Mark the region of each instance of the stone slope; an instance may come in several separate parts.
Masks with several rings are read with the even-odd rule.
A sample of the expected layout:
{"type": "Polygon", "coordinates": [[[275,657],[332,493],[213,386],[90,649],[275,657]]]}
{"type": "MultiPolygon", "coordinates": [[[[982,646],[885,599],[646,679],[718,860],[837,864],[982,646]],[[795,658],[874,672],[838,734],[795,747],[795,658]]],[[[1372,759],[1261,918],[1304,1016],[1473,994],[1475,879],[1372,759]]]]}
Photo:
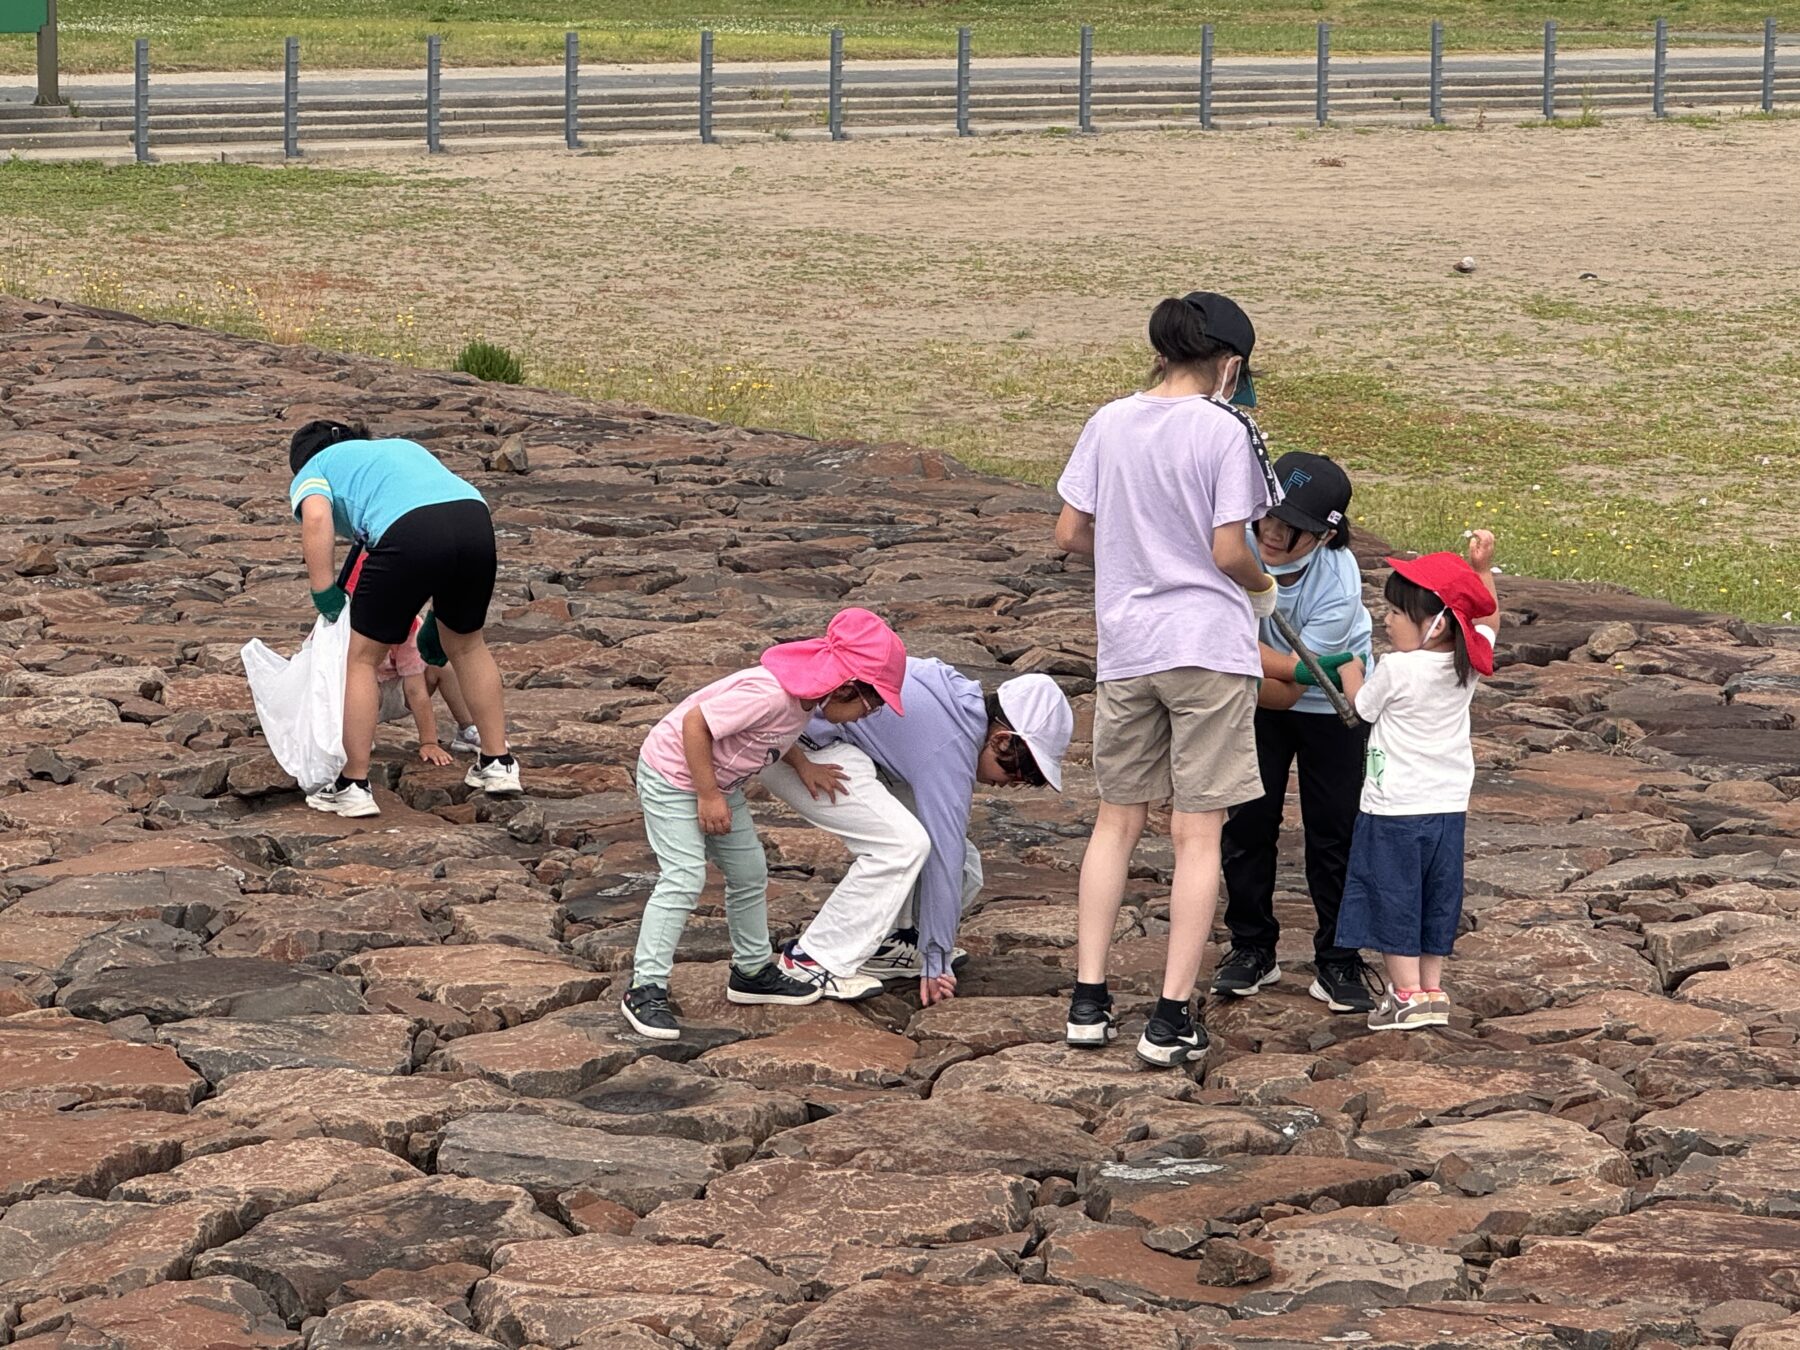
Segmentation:
{"type": "MultiPolygon", "coordinates": [[[[1800,634],[1692,614],[1605,588],[1508,580],[1505,665],[1476,698],[1479,781],[1470,821],[1469,924],[1447,978],[1464,1011],[1444,1033],[1376,1037],[1310,999],[1297,969],[1260,997],[1206,1010],[1216,1049],[1194,1077],[1139,1071],[1125,1048],[1080,1055],[1058,1039],[1073,963],[1074,880],[1094,800],[1086,746],[1093,654],[1090,573],[1054,552],[1051,497],[911,448],[817,443],[52,304],[0,302],[0,1144],[0,1338],[46,1347],[660,1347],[1118,1345],[1190,1350],[1350,1341],[1373,1347],[1790,1345],[1800,1322],[1800,731],[1800,634]],[[674,983],[689,1029],[674,1046],[634,1037],[614,1006],[653,863],[628,788],[638,741],[675,698],[851,603],[883,612],[910,644],[986,680],[1045,670],[1079,697],[1068,793],[984,792],[974,818],[989,885],[966,924],[964,997],[923,1014],[904,986],[860,1007],[736,1008],[721,997],[726,945],[716,889],[688,929],[674,983]],[[489,495],[502,533],[493,636],[531,794],[511,804],[470,797],[455,770],[418,764],[409,727],[383,729],[376,762],[381,818],[349,823],[308,811],[260,742],[236,652],[252,636],[291,650],[311,622],[284,485],[287,430],[331,413],[424,441],[489,495]]],[[[774,931],[793,933],[843,871],[843,850],[763,799],[774,931]]],[[[1114,978],[1133,1034],[1159,975],[1169,851],[1147,840],[1120,925],[1114,978]]],[[[1283,962],[1307,960],[1311,921],[1293,840],[1282,870],[1283,962]]]]}

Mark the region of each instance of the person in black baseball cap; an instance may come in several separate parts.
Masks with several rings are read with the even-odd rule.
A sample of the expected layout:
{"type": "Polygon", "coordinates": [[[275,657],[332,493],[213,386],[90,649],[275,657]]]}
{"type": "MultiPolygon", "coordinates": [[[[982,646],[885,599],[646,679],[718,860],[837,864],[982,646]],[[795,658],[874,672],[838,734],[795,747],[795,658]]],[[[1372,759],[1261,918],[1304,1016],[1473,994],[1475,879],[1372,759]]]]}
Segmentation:
{"type": "MultiPolygon", "coordinates": [[[[1318,919],[1310,993],[1338,1013],[1361,1013],[1373,1006],[1370,975],[1358,952],[1337,946],[1336,934],[1363,777],[1367,728],[1344,726],[1272,621],[1263,621],[1259,633],[1263,675],[1255,718],[1257,756],[1264,794],[1233,813],[1222,832],[1222,852],[1232,946],[1212,978],[1213,993],[1246,997],[1281,978],[1275,954],[1280,931],[1273,906],[1282,811],[1290,775],[1298,764],[1307,881],[1318,919]]],[[[1279,584],[1277,605],[1335,679],[1341,666],[1370,659],[1372,622],[1362,598],[1360,569],[1350,548],[1351,481],[1341,466],[1323,455],[1295,452],[1280,456],[1273,468],[1285,497],[1249,530],[1258,559],[1279,584]]]]}
{"type": "Polygon", "coordinates": [[[1254,327],[1247,314],[1235,301],[1219,293],[1195,291],[1183,296],[1183,303],[1200,314],[1205,337],[1221,345],[1242,359],[1236,374],[1236,385],[1228,400],[1238,406],[1255,407],[1257,403],[1250,363],[1256,339],[1254,327]]]}

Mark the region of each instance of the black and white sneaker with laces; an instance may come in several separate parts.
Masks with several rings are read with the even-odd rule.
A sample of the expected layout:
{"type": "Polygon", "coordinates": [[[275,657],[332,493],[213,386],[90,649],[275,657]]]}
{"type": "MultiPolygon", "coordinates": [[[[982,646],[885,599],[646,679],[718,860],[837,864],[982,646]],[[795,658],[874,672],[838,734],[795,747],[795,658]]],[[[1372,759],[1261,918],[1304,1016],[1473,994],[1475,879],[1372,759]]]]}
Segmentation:
{"type": "MultiPolygon", "coordinates": [[[[923,978],[925,968],[923,955],[918,946],[918,932],[915,927],[896,931],[883,940],[875,953],[860,966],[860,973],[880,981],[923,978]]],[[[954,972],[967,960],[966,949],[955,947],[952,952],[951,967],[954,972]]]]}
{"type": "Polygon", "coordinates": [[[1100,999],[1079,995],[1072,998],[1066,1024],[1066,1043],[1071,1046],[1086,1048],[1103,1048],[1118,1035],[1117,1019],[1113,1012],[1113,1001],[1109,994],[1100,999]]]}
{"type": "Polygon", "coordinates": [[[657,985],[641,985],[630,988],[620,1005],[621,1011],[632,1028],[642,1035],[659,1040],[674,1040],[679,1038],[680,1028],[667,988],[657,985]]]}
{"type": "Polygon", "coordinates": [[[1240,997],[1254,995],[1263,987],[1277,982],[1280,977],[1280,969],[1272,952],[1263,949],[1233,945],[1215,971],[1210,987],[1214,994],[1227,994],[1240,997]]]}
{"type": "Polygon", "coordinates": [[[1180,1024],[1172,1024],[1152,1015],[1136,1048],[1137,1057],[1143,1062],[1155,1067],[1176,1067],[1202,1058],[1210,1041],[1203,1026],[1189,1014],[1180,1024]]]}
{"type": "Polygon", "coordinates": [[[1353,956],[1336,960],[1321,960],[1316,963],[1317,974],[1308,991],[1311,997],[1325,1003],[1334,1012],[1352,1014],[1366,1014],[1375,1007],[1378,994],[1384,991],[1384,986],[1360,957],[1353,956]]]}
{"type": "Polygon", "coordinates": [[[745,974],[733,963],[728,981],[727,1000],[735,1004],[768,1004],[798,1006],[814,1003],[821,998],[823,991],[818,983],[793,978],[783,972],[777,959],[772,960],[753,974],[745,974]]]}

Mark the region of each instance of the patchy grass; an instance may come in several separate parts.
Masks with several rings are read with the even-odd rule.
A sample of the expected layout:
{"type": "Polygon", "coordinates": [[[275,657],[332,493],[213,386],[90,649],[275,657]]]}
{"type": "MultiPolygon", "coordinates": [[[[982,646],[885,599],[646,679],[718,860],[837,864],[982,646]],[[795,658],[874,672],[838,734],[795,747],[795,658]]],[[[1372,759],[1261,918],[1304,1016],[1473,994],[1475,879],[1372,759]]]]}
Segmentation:
{"type": "MultiPolygon", "coordinates": [[[[464,65],[550,64],[561,60],[563,32],[573,26],[582,33],[584,55],[593,62],[694,61],[701,27],[714,28],[721,62],[823,58],[830,26],[842,25],[851,60],[952,55],[958,25],[972,26],[979,57],[1071,54],[1083,21],[1096,27],[1096,50],[1104,54],[1186,54],[1196,50],[1200,22],[1214,22],[1221,55],[1311,52],[1316,21],[1333,23],[1333,48],[1340,53],[1424,50],[1432,18],[1443,19],[1449,50],[1529,50],[1541,43],[1544,6],[1530,0],[1217,0],[1200,9],[1176,0],[737,0],[725,7],[708,0],[588,0],[576,7],[550,0],[184,0],[147,8],[135,0],[61,0],[63,57],[70,72],[128,70],[132,38],[148,37],[159,70],[278,69],[282,40],[300,37],[308,69],[421,65],[425,36],[443,34],[447,60],[464,65]]],[[[1561,46],[1649,45],[1652,21],[1644,7],[1619,0],[1562,0],[1554,6],[1561,46]]],[[[1675,7],[1673,40],[1683,42],[1759,32],[1764,14],[1773,14],[1785,30],[1800,20],[1796,0],[1685,0],[1675,7]]],[[[30,39],[0,37],[0,73],[23,74],[31,69],[30,39]]]]}

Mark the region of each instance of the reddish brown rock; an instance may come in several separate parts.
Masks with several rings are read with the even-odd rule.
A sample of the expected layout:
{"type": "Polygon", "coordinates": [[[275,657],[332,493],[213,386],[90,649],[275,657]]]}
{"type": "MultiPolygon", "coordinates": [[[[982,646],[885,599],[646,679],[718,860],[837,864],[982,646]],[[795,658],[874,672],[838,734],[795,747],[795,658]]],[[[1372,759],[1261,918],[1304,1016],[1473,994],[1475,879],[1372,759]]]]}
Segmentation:
{"type": "Polygon", "coordinates": [[[1800,1350],[1800,1314],[1784,1319],[1748,1326],[1741,1330],[1731,1342],[1731,1350],[1800,1350]]]}
{"type": "Polygon", "coordinates": [[[1484,1018],[1515,1015],[1551,1005],[1573,1002],[1587,995],[1616,989],[1656,995],[1664,986],[1656,968],[1635,951],[1591,929],[1571,924],[1555,924],[1531,928],[1482,930],[1458,940],[1454,976],[1445,976],[1457,1005],[1484,1018]]]}
{"type": "Polygon", "coordinates": [[[645,1135],[622,1135],[513,1115],[477,1113],[451,1122],[445,1129],[435,1157],[438,1172],[523,1187],[547,1206],[560,1194],[579,1187],[645,1215],[665,1201],[697,1197],[720,1172],[719,1159],[709,1146],[688,1140],[645,1135]]]}
{"type": "Polygon", "coordinates": [[[417,899],[395,889],[373,889],[348,894],[246,897],[236,910],[238,917],[208,943],[214,955],[248,957],[331,969],[346,956],[373,949],[428,945],[436,941],[437,933],[423,918],[417,899]]]}
{"type": "Polygon", "coordinates": [[[58,1001],[77,1016],[106,1020],[141,1015],[156,1023],[194,1017],[238,1017],[254,1020],[320,1013],[355,1013],[364,1008],[355,984],[334,975],[255,959],[210,958],[115,970],[66,986],[58,1001]]]}
{"type": "Polygon", "coordinates": [[[1647,1202],[1725,1208],[1738,1213],[1800,1219],[1800,1140],[1761,1138],[1739,1151],[1718,1155],[1695,1152],[1686,1157],[1674,1174],[1659,1179],[1647,1202]]]}
{"type": "Polygon", "coordinates": [[[1630,1084],[1617,1074],[1578,1057],[1543,1053],[1529,1054],[1478,1052],[1448,1055],[1430,1063],[1373,1060],[1357,1065],[1350,1073],[1287,1094],[1293,1102],[1329,1111],[1345,1111],[1355,1106],[1365,1131],[1386,1130],[1418,1125],[1436,1117],[1488,1115],[1501,1110],[1547,1112],[1566,1103],[1613,1101],[1628,1109],[1637,1100],[1630,1084]]]}
{"type": "Polygon", "coordinates": [[[130,807],[122,798],[81,786],[72,784],[64,787],[47,786],[0,799],[0,823],[11,829],[53,834],[96,828],[129,815],[130,807]]]}
{"type": "Polygon", "coordinates": [[[1800,1110],[1796,1110],[1796,1094],[1788,1089],[1761,1088],[1755,1089],[1719,1089],[1702,1092],[1676,1107],[1644,1114],[1632,1125],[1632,1146],[1675,1165],[1696,1151],[1708,1153],[1735,1151],[1745,1140],[1774,1139],[1800,1143],[1800,1110]]]}
{"type": "Polygon", "coordinates": [[[748,1036],[766,1037],[786,1030],[831,1024],[860,1029],[872,1025],[865,1005],[827,1001],[801,1006],[732,1004],[726,997],[729,963],[684,961],[675,965],[670,982],[670,993],[681,1008],[684,1027],[733,1029],[748,1036]]]}
{"type": "Polygon", "coordinates": [[[25,1305],[47,1299],[70,1301],[98,1295],[116,1295],[166,1280],[185,1278],[195,1255],[236,1237],[241,1230],[238,1216],[232,1208],[200,1200],[158,1206],[63,1196],[42,1196],[11,1206],[0,1219],[0,1287],[6,1299],[25,1305]]]}
{"type": "Polygon", "coordinates": [[[1800,1024],[1800,962],[1774,958],[1746,962],[1730,970],[1706,971],[1693,975],[1680,985],[1676,996],[1686,1002],[1734,1016],[1751,1023],[1783,1022],[1800,1024]]]}
{"type": "Polygon", "coordinates": [[[813,1025],[801,1024],[769,1036],[743,1041],[706,1052],[697,1062],[706,1071],[774,1087],[825,1084],[847,1086],[883,1087],[896,1084],[918,1050],[915,1042],[869,1024],[857,1025],[824,1021],[813,1025]]]}
{"type": "Polygon", "coordinates": [[[1117,1149],[1125,1160],[1149,1160],[1157,1157],[1202,1158],[1231,1154],[1284,1154],[1306,1140],[1310,1150],[1327,1138],[1336,1146],[1315,1151],[1344,1153],[1344,1142],[1354,1131],[1354,1123],[1347,1118],[1296,1106],[1216,1106],[1151,1097],[1126,1099],[1094,1126],[1095,1139],[1117,1149]]]}
{"type": "Polygon", "coordinates": [[[1237,1322],[1216,1337],[1203,1334],[1194,1342],[1195,1350],[1313,1350],[1322,1345],[1354,1344],[1360,1350],[1544,1350],[1612,1350],[1658,1344],[1645,1338],[1660,1334],[1688,1338],[1692,1323],[1679,1315],[1655,1310],[1543,1306],[1532,1302],[1440,1302],[1417,1307],[1377,1308],[1323,1304],[1301,1307],[1281,1315],[1237,1322]]]}
{"type": "Polygon", "coordinates": [[[353,1302],[330,1311],[310,1332],[306,1350],[383,1350],[403,1346],[411,1350],[495,1350],[499,1343],[476,1333],[425,1299],[390,1299],[353,1302]]]}
{"type": "Polygon", "coordinates": [[[1748,1036],[1744,1021],[1691,1004],[1677,1003],[1665,998],[1628,991],[1608,991],[1587,996],[1570,1004],[1513,1017],[1490,1019],[1483,1024],[1483,1031],[1522,1036],[1533,1044],[1550,1045],[1606,1039],[1624,1039],[1641,1043],[1701,1039],[1743,1040],[1748,1036]]]}
{"type": "Polygon", "coordinates": [[[711,1076],[661,1058],[642,1058],[580,1094],[575,1100],[592,1114],[582,1123],[618,1133],[663,1135],[711,1143],[742,1140],[758,1145],[776,1133],[806,1123],[807,1107],[797,1096],[711,1076]]]}
{"type": "Polygon", "coordinates": [[[530,1343],[556,1347],[606,1345],[605,1332],[634,1325],[680,1338],[671,1344],[728,1345],[754,1321],[782,1314],[802,1297],[796,1284],[749,1258],[728,1251],[681,1244],[660,1245],[629,1237],[593,1234],[553,1241],[518,1242],[495,1254],[492,1275],[478,1285],[473,1304],[478,1327],[509,1345],[530,1343]]]}
{"type": "Polygon", "coordinates": [[[387,1152],[343,1139],[311,1138],[256,1144],[195,1158],[165,1173],[130,1179],[114,1187],[111,1198],[164,1205],[197,1200],[234,1208],[249,1222],[280,1210],[324,1200],[338,1199],[420,1176],[418,1170],[387,1152]]]}
{"type": "Polygon", "coordinates": [[[1067,1000],[1054,998],[990,997],[986,998],[956,998],[923,1009],[910,1020],[905,1033],[916,1041],[943,1040],[965,1045],[982,1055],[1016,1045],[1035,1043],[1056,1043],[1064,1040],[1067,1017],[1067,1000]]]}
{"type": "Polygon", "coordinates": [[[1790,919],[1766,915],[1721,911],[1684,921],[1644,925],[1645,950],[1655,962],[1665,986],[1673,988],[1699,972],[1728,968],[1735,969],[1773,958],[1792,963],[1800,962],[1800,925],[1790,919]]]}
{"type": "MultiPolygon", "coordinates": [[[[1345,1229],[1379,1236],[1386,1240],[1436,1248],[1463,1255],[1489,1251],[1513,1255],[1524,1235],[1566,1235],[1582,1233],[1602,1219],[1625,1213],[1631,1192],[1626,1188],[1591,1179],[1513,1187],[1482,1196],[1467,1196],[1447,1188],[1437,1194],[1407,1193],[1380,1206],[1348,1206],[1325,1213],[1299,1215],[1273,1220],[1267,1227],[1271,1234],[1310,1228],[1345,1229]]],[[[1439,1189],[1428,1183],[1421,1190],[1439,1189]]]]}
{"type": "Polygon", "coordinates": [[[1125,1100],[1142,1096],[1188,1100],[1196,1089],[1187,1076],[1146,1069],[1129,1058],[1062,1046],[1027,1045],[1010,1048],[969,1063],[952,1065],[937,1078],[933,1091],[934,1098],[950,1093],[991,1092],[1069,1109],[1093,1120],[1125,1100]]]}
{"type": "Polygon", "coordinates": [[[73,1021],[63,1024],[0,1025],[0,1109],[26,1106],[119,1101],[135,1103],[155,1111],[184,1112],[200,1097],[205,1082],[168,1049],[121,1040],[91,1023],[73,1021]]]}
{"type": "Polygon", "coordinates": [[[415,1270],[387,1268],[367,1278],[348,1281],[327,1300],[333,1308],[364,1300],[403,1302],[423,1301],[455,1318],[465,1327],[471,1320],[468,1304],[476,1284],[488,1274],[487,1267],[464,1262],[451,1262],[415,1270]]]}
{"type": "Polygon", "coordinates": [[[1800,1085],[1800,1049],[1701,1041],[1692,1041],[1657,1046],[1641,1054],[1630,1071],[1641,1101],[1652,1107],[1671,1107],[1685,1102],[1702,1093],[1723,1090],[1743,1090],[1800,1085]]]}
{"type": "Polygon", "coordinates": [[[398,947],[354,956],[336,966],[337,974],[361,977],[368,987],[397,987],[428,1001],[449,1006],[474,1017],[477,1029],[492,1030],[529,1021],[555,1009],[596,998],[607,983],[602,977],[557,957],[500,944],[475,944],[443,947],[398,947]]]}
{"type": "Polygon", "coordinates": [[[300,1350],[301,1338],[286,1327],[266,1298],[252,1286],[230,1277],[164,1282],[113,1297],[87,1297],[54,1314],[60,1325],[30,1340],[33,1350],[224,1350],[300,1350]]]}
{"type": "Polygon", "coordinates": [[[799,1324],[785,1343],[789,1350],[864,1350],[875,1344],[894,1350],[988,1350],[997,1343],[1030,1344],[1037,1350],[1180,1350],[1185,1342],[1175,1327],[1157,1317],[1099,1303],[1073,1290],[1007,1283],[981,1284],[959,1288],[922,1283],[876,1282],[854,1285],[833,1296],[799,1324]]]}
{"type": "Polygon", "coordinates": [[[1578,1124],[1531,1112],[1512,1111],[1478,1119],[1423,1128],[1378,1131],[1360,1135],[1353,1146],[1358,1155],[1408,1169],[1422,1177],[1436,1172],[1453,1185],[1472,1176],[1489,1190],[1516,1185],[1552,1183],[1591,1178],[1622,1187],[1636,1180],[1627,1156],[1578,1124]]]}
{"type": "Polygon", "coordinates": [[[1097,1220],[1155,1230],[1176,1226],[1204,1229],[1209,1220],[1236,1221],[1254,1218],[1268,1205],[1308,1206],[1323,1198],[1342,1204],[1375,1204],[1408,1179],[1405,1172],[1392,1166],[1343,1158],[1287,1156],[1236,1157],[1200,1160],[1163,1158],[1138,1162],[1100,1164],[1083,1181],[1087,1213],[1097,1220]]]}
{"type": "Polygon", "coordinates": [[[226,1122],[153,1111],[114,1109],[67,1112],[38,1109],[0,1110],[0,1205],[61,1191],[84,1196],[103,1196],[124,1179],[170,1169],[182,1161],[246,1139],[243,1131],[226,1122]]]}

